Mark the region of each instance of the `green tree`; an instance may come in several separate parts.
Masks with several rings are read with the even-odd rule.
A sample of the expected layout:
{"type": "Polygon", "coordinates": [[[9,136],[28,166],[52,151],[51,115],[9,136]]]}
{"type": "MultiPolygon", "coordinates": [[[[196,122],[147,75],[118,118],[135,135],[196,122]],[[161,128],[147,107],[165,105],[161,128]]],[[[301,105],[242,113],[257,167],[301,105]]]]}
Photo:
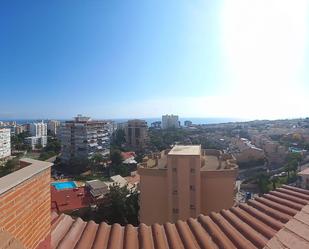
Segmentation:
{"type": "Polygon", "coordinates": [[[117,150],[113,150],[111,153],[110,158],[111,162],[110,171],[110,175],[116,175],[127,176],[129,175],[129,171],[127,167],[127,166],[122,163],[123,162],[123,158],[121,154],[121,151],[117,150]]]}
{"type": "Polygon", "coordinates": [[[53,137],[48,137],[47,143],[46,147],[42,148],[39,159],[41,160],[45,160],[50,158],[59,154],[61,150],[61,145],[60,141],[53,137]]]}
{"type": "Polygon", "coordinates": [[[257,180],[258,185],[260,194],[263,194],[269,192],[269,190],[268,186],[270,182],[269,176],[265,173],[262,173],[258,175],[257,180]]]}
{"type": "Polygon", "coordinates": [[[98,206],[98,216],[96,220],[98,222],[107,221],[109,224],[118,223],[122,225],[131,224],[137,226],[139,223],[138,215],[139,209],[138,199],[139,195],[137,189],[128,189],[127,186],[120,187],[118,184],[113,184],[110,188],[109,192],[106,196],[106,202],[98,206]]]}
{"type": "Polygon", "coordinates": [[[113,134],[112,136],[111,147],[115,149],[119,149],[123,147],[122,146],[125,142],[125,133],[123,129],[117,129],[113,134]]]}
{"type": "Polygon", "coordinates": [[[276,176],[272,176],[271,179],[272,184],[273,188],[274,191],[276,188],[276,184],[279,183],[279,178],[276,176]]]}
{"type": "Polygon", "coordinates": [[[299,153],[295,152],[291,152],[287,155],[286,160],[288,163],[295,160],[298,162],[301,162],[302,160],[302,155],[299,153]]]}
{"type": "Polygon", "coordinates": [[[42,147],[43,149],[42,144],[38,143],[35,147],[37,148],[35,149],[42,149],[42,147]]]}
{"type": "Polygon", "coordinates": [[[54,152],[56,154],[60,153],[61,149],[61,144],[59,140],[55,138],[51,137],[48,137],[48,139],[46,147],[45,146],[44,151],[48,152],[49,151],[54,152]]]}
{"type": "Polygon", "coordinates": [[[12,149],[17,150],[26,150],[28,149],[26,144],[24,142],[25,138],[30,136],[30,133],[28,132],[22,132],[22,133],[14,135],[11,136],[11,143],[12,149]]]}
{"type": "Polygon", "coordinates": [[[114,165],[112,166],[112,170],[114,175],[120,175],[124,177],[129,175],[129,171],[126,165],[122,164],[118,164],[120,165],[114,165]]]}
{"type": "Polygon", "coordinates": [[[99,153],[94,153],[96,154],[93,154],[90,160],[90,166],[93,173],[97,172],[100,167],[100,165],[104,160],[104,159],[103,155],[99,153]]]}
{"type": "Polygon", "coordinates": [[[112,165],[118,165],[122,164],[123,158],[121,154],[121,151],[117,150],[112,150],[110,156],[111,161],[112,165]]]}
{"type": "Polygon", "coordinates": [[[90,162],[88,158],[83,158],[75,157],[77,158],[72,158],[68,163],[62,164],[61,165],[61,170],[67,173],[75,175],[78,175],[84,172],[90,168],[90,162]]]}
{"type": "Polygon", "coordinates": [[[5,165],[0,167],[0,177],[2,177],[13,172],[19,168],[19,160],[15,158],[14,159],[8,160],[5,164],[5,165]]]}

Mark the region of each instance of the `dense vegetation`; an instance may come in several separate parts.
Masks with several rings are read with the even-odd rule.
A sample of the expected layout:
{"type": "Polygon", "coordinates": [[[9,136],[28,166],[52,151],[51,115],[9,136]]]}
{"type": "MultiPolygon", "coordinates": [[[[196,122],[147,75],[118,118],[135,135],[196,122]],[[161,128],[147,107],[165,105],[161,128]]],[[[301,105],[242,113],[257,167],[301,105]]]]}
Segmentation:
{"type": "Polygon", "coordinates": [[[22,133],[14,135],[11,136],[11,146],[12,150],[23,151],[30,151],[31,149],[32,148],[28,145],[24,143],[25,138],[30,136],[30,133],[26,132],[22,132],[22,133]]]}
{"type": "Polygon", "coordinates": [[[124,151],[125,149],[124,145],[125,143],[125,133],[123,129],[117,129],[113,134],[111,140],[111,150],[120,150],[124,151]]]}
{"type": "Polygon", "coordinates": [[[154,129],[150,129],[149,133],[150,141],[151,148],[156,151],[161,151],[165,149],[169,148],[176,143],[185,144],[201,144],[202,148],[207,149],[224,149],[228,146],[224,142],[220,141],[209,136],[208,137],[206,131],[190,131],[183,129],[168,129],[164,130],[154,129]]]}
{"type": "Polygon", "coordinates": [[[16,158],[9,160],[2,166],[0,166],[0,177],[2,177],[15,171],[19,168],[19,157],[16,157],[16,158]]]}
{"type": "Polygon", "coordinates": [[[256,179],[259,189],[260,194],[266,193],[272,190],[273,190],[283,184],[288,184],[296,181],[297,179],[297,172],[298,166],[302,159],[302,158],[301,154],[297,153],[289,153],[287,156],[286,160],[286,164],[284,166],[284,170],[287,174],[282,176],[274,175],[272,176],[265,172],[259,174],[256,179]]]}
{"type": "Polygon", "coordinates": [[[115,184],[110,187],[110,192],[105,196],[107,201],[103,204],[99,205],[98,212],[98,216],[102,220],[97,220],[97,222],[105,221],[110,224],[117,223],[122,224],[120,225],[131,224],[137,226],[139,223],[138,215],[139,209],[139,201],[138,203],[139,194],[136,189],[128,189],[127,186],[120,187],[119,185],[115,184]]]}
{"type": "Polygon", "coordinates": [[[50,158],[59,154],[61,149],[61,145],[60,141],[56,138],[51,136],[48,136],[47,144],[46,147],[41,149],[41,154],[40,152],[39,160],[46,160],[50,158]]]}
{"type": "Polygon", "coordinates": [[[139,226],[139,215],[138,217],[139,209],[139,192],[135,189],[128,189],[127,186],[120,187],[118,184],[115,184],[110,187],[110,190],[108,194],[106,194],[104,202],[98,205],[98,208],[95,210],[91,210],[90,208],[83,212],[73,212],[72,214],[80,217],[85,220],[93,220],[98,223],[105,222],[111,224],[118,223],[122,225],[131,224],[135,226],[139,226]]]}

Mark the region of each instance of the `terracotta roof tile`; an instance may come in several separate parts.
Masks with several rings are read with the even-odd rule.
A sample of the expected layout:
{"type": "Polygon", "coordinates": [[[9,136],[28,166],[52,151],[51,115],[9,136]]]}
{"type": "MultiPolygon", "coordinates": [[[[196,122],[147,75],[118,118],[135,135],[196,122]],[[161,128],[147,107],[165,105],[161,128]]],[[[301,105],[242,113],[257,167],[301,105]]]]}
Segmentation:
{"type": "Polygon", "coordinates": [[[148,249],[182,249],[196,248],[207,249],[221,249],[241,248],[245,249],[266,248],[270,249],[279,248],[309,248],[309,247],[299,247],[307,244],[309,236],[309,191],[304,190],[288,186],[284,186],[277,190],[244,204],[216,213],[213,212],[208,216],[201,215],[196,218],[191,218],[186,221],[178,221],[174,224],[166,223],[162,225],[156,224],[149,226],[141,223],[137,228],[130,225],[124,227],[117,224],[109,225],[105,223],[97,224],[92,221],[86,222],[79,219],[74,220],[69,216],[63,214],[57,217],[54,213],[52,216],[52,249],[148,249]],[[290,247],[294,245],[295,243],[296,247],[290,247]]]}

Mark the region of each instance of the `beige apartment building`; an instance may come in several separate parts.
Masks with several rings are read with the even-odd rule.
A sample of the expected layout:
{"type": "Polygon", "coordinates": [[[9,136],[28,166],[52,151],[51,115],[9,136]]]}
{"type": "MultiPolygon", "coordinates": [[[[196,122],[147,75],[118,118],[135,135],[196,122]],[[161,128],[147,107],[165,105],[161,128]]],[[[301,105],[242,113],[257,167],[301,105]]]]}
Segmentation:
{"type": "Polygon", "coordinates": [[[176,145],[170,150],[166,150],[159,153],[147,156],[139,166],[137,171],[140,175],[140,222],[148,224],[157,223],[162,224],[166,222],[176,222],[178,219],[185,220],[191,217],[197,217],[200,213],[205,214],[215,211],[232,207],[234,203],[235,184],[238,168],[234,157],[216,150],[202,150],[200,145],[192,145],[188,146],[180,145],[176,145]]]}
{"type": "Polygon", "coordinates": [[[257,146],[263,149],[265,153],[267,159],[270,164],[274,164],[279,165],[283,163],[286,157],[287,153],[288,152],[286,147],[282,145],[281,145],[277,142],[272,140],[268,137],[264,135],[255,135],[253,136],[252,137],[252,143],[257,146]]]}
{"type": "Polygon", "coordinates": [[[230,151],[236,159],[239,164],[242,163],[246,163],[254,161],[263,161],[265,158],[265,154],[263,150],[263,149],[257,147],[251,143],[251,141],[245,138],[232,138],[229,147],[230,151]]]}
{"type": "Polygon", "coordinates": [[[145,148],[147,144],[148,140],[148,129],[147,122],[144,120],[134,119],[128,121],[126,126],[125,127],[125,136],[126,142],[128,146],[135,150],[141,150],[145,148]]]}

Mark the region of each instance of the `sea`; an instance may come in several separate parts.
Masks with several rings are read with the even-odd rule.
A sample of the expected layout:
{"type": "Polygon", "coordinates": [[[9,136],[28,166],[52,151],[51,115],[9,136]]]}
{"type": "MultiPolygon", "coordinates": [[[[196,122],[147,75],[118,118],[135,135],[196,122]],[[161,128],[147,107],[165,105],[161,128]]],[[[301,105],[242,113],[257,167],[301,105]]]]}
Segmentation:
{"type": "MultiPolygon", "coordinates": [[[[184,118],[180,117],[179,120],[182,126],[184,123],[184,121],[188,120],[195,124],[199,125],[204,124],[216,124],[234,122],[241,122],[250,121],[248,120],[237,118],[188,118],[184,118]]],[[[17,124],[24,124],[43,121],[47,123],[48,119],[1,119],[0,117],[0,121],[8,122],[11,121],[16,121],[17,124]]],[[[147,122],[148,126],[150,126],[153,122],[157,121],[161,121],[161,117],[156,117],[158,118],[140,118],[147,122]]],[[[128,118],[119,118],[115,119],[109,119],[107,120],[112,120],[116,122],[117,123],[121,123],[125,122],[129,120],[128,118]]],[[[63,122],[70,119],[55,119],[63,122]]]]}

